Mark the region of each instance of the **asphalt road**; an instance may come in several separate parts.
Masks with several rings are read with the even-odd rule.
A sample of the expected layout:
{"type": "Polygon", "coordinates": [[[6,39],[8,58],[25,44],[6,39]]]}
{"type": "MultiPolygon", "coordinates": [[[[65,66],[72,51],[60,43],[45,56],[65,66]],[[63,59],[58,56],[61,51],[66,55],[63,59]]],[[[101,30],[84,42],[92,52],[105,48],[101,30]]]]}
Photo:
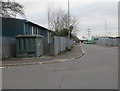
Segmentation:
{"type": "Polygon", "coordinates": [[[118,87],[118,49],[114,47],[108,47],[92,45],[82,45],[82,46],[85,51],[85,55],[78,59],[77,59],[70,61],[59,63],[46,64],[38,65],[30,65],[22,66],[8,67],[4,68],[2,73],[3,81],[3,89],[117,89],[118,87]]]}

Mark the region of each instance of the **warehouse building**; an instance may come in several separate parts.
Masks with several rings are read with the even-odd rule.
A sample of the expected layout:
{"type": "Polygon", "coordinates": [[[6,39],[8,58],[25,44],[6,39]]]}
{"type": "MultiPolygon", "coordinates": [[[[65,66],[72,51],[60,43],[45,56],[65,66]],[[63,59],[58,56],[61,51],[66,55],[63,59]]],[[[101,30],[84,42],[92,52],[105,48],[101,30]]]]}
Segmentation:
{"type": "Polygon", "coordinates": [[[117,34],[113,35],[109,35],[105,36],[106,35],[93,36],[92,39],[93,43],[105,45],[114,46],[120,46],[120,36],[117,34]]]}
{"type": "Polygon", "coordinates": [[[44,55],[48,53],[49,49],[48,49],[50,35],[51,31],[48,29],[32,22],[24,19],[20,19],[8,18],[1,18],[2,20],[2,30],[1,29],[0,31],[2,31],[2,45],[1,44],[2,48],[2,57],[15,57],[16,55],[16,36],[19,35],[39,35],[43,36],[44,52],[43,51],[44,55]]]}

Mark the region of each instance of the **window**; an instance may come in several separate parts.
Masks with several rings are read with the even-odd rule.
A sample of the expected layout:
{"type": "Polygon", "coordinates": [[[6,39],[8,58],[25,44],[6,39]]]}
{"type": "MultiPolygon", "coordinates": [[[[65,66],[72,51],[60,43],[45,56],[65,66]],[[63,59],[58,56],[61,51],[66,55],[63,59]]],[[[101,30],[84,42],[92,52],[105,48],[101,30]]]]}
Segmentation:
{"type": "Polygon", "coordinates": [[[37,27],[32,26],[32,34],[38,34],[38,30],[37,27]]]}
{"type": "Polygon", "coordinates": [[[25,27],[25,33],[28,34],[28,24],[26,22],[25,27]]]}

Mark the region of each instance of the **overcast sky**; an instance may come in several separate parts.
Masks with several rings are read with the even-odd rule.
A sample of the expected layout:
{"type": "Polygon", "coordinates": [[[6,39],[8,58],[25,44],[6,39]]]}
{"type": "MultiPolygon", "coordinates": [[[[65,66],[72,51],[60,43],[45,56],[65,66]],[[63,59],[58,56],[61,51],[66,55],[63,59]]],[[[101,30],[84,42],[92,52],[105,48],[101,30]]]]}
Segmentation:
{"type": "MultiPolygon", "coordinates": [[[[112,34],[116,34],[118,31],[118,0],[69,0],[70,3],[70,15],[73,16],[78,17],[80,22],[78,26],[78,30],[77,35],[80,39],[81,36],[87,36],[87,28],[90,28],[91,30],[91,35],[102,35],[106,34],[105,29],[105,20],[106,18],[107,26],[107,32],[112,34]]],[[[67,13],[67,2],[68,0],[13,0],[19,2],[24,5],[25,13],[26,16],[28,20],[29,20],[45,27],[48,27],[47,14],[48,7],[55,8],[61,8],[65,10],[67,13]]]]}

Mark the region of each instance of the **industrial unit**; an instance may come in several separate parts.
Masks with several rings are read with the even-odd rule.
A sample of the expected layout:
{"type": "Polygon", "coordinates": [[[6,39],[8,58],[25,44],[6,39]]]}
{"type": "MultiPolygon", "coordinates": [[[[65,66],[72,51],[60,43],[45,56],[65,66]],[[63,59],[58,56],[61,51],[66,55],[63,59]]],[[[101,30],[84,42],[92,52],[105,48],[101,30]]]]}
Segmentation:
{"type": "Polygon", "coordinates": [[[106,45],[113,46],[120,46],[120,36],[116,34],[117,35],[113,35],[101,36],[93,36],[92,39],[93,43],[106,45]]]}
{"type": "Polygon", "coordinates": [[[8,18],[1,18],[2,20],[2,30],[1,29],[0,31],[2,31],[2,53],[2,57],[15,57],[16,55],[16,36],[19,35],[39,35],[43,36],[43,46],[44,44],[43,51],[44,49],[43,53],[44,55],[47,54],[49,49],[48,48],[49,40],[51,31],[48,29],[32,22],[24,19],[20,19],[8,18]]]}

